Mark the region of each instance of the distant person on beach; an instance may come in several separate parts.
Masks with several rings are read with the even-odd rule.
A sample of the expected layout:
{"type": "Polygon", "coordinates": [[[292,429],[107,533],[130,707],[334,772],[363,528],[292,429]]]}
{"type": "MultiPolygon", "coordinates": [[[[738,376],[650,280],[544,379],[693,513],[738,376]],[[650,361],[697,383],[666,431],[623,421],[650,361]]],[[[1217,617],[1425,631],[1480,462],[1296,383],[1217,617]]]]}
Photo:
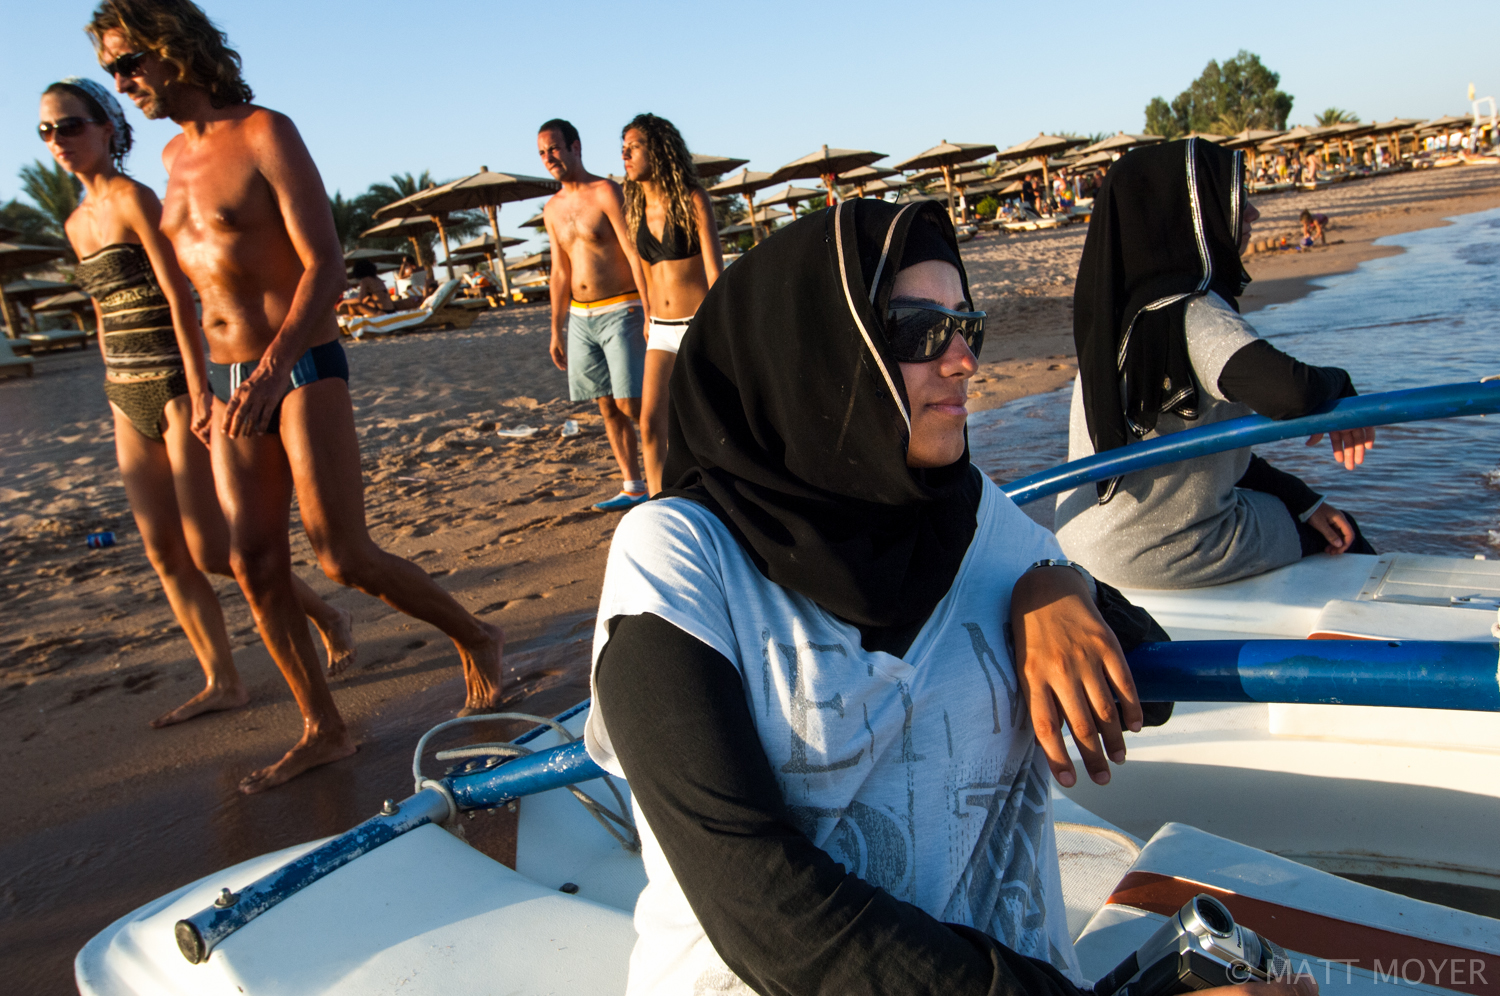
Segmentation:
{"type": "Polygon", "coordinates": [[[640,419],[645,359],[645,279],[627,232],[621,188],[612,180],[589,173],[583,166],[580,137],[572,124],[559,118],[545,122],[538,131],[538,151],[545,167],[563,186],[545,205],[543,215],[552,250],[550,293],[552,313],[551,359],[558,368],[567,371],[571,401],[597,400],[609,442],[623,479],[619,494],[592,507],[599,511],[623,511],[648,499],[647,482],[639,477],[640,457],[635,423],[640,419]]]}
{"type": "Polygon", "coordinates": [[[1315,214],[1308,210],[1302,210],[1300,220],[1303,235],[1301,244],[1303,248],[1310,248],[1314,243],[1315,239],[1326,245],[1326,231],[1330,223],[1328,215],[1319,213],[1315,214]]]}
{"type": "MultiPolygon", "coordinates": [[[[152,190],[122,172],[133,138],[117,99],[95,81],[72,76],[47,88],[41,100],[39,131],[57,162],[81,181],[86,197],[65,223],[66,233],[79,261],[75,276],[94,301],[106,374],[104,391],[113,415],[118,464],[147,556],[206,675],[205,690],[151,723],[162,728],[208,712],[237,708],[250,699],[235,666],[221,606],[205,572],[231,577],[229,531],[216,494],[207,440],[193,435],[194,407],[201,416],[211,407],[201,333],[192,294],[170,244],[160,231],[161,205],[152,190]]],[[[329,672],[338,673],[355,659],[350,613],[327,604],[293,573],[291,580],[298,604],[320,631],[327,651],[329,672]]]]}
{"type": "Polygon", "coordinates": [[[385,284],[378,276],[378,271],[373,261],[366,259],[358,259],[351,268],[351,276],[355,279],[354,296],[339,302],[338,309],[341,313],[352,315],[375,316],[387,314],[397,309],[385,284]]]}
{"type": "MultiPolygon", "coordinates": [[[[1243,153],[1192,138],[1131,151],[1112,167],[1096,200],[1076,283],[1073,330],[1080,363],[1070,419],[1070,461],[1255,412],[1278,420],[1304,416],[1332,400],[1356,394],[1345,370],[1304,364],[1270,346],[1239,313],[1237,299],[1250,279],[1240,260],[1259,214],[1244,191],[1243,153]]],[[[1374,553],[1352,516],[1334,507],[1298,479],[1243,448],[1132,473],[1059,495],[1055,523],[1062,547],[1104,581],[1125,587],[1186,588],[1223,583],[1281,567],[1311,554],[1374,553]]],[[[1330,433],[1334,459],[1351,471],[1374,444],[1373,427],[1330,433]]]]}
{"type": "Polygon", "coordinates": [[[160,226],[200,296],[210,355],[206,377],[215,399],[212,411],[195,410],[194,431],[210,428],[214,476],[229,521],[232,564],[268,650],[290,686],[303,716],[304,734],[282,759],[242,780],[241,792],[259,792],[356,751],[318,664],[291,578],[289,534],[290,497],[295,488],[303,527],[324,572],[446,632],[457,645],[467,686],[465,714],[498,706],[503,633],[465,610],[421,569],[376,547],[366,530],[359,450],[335,305],[345,285],[344,262],[321,178],[294,126],[284,115],[251,104],[252,92],[241,76],[241,60],[201,9],[188,0],[104,0],[87,27],[103,67],[149,119],[169,118],[183,129],[162,153],[168,179],[160,226]]]}
{"type": "Polygon", "coordinates": [[[670,121],[651,114],[640,114],[622,129],[626,227],[642,263],[649,311],[640,430],[648,493],[655,494],[665,485],[662,476],[667,450],[668,386],[683,335],[707,292],[723,271],[723,261],[712,206],[681,135],[670,121]]]}

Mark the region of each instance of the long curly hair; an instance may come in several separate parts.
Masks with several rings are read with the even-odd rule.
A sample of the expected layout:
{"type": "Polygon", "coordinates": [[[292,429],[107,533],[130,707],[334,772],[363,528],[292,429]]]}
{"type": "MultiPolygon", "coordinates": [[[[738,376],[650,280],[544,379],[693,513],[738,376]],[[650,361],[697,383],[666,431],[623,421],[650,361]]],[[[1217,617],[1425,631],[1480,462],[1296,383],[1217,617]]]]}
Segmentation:
{"type": "Polygon", "coordinates": [[[152,51],[177,70],[179,82],[200,87],[208,91],[212,105],[218,107],[250,103],[254,93],[242,76],[241,56],[228,46],[225,34],[212,23],[204,11],[190,0],[102,0],[85,30],[98,50],[105,32],[118,29],[136,49],[152,51]]]}
{"type": "MultiPolygon", "coordinates": [[[[670,121],[650,113],[636,115],[622,130],[621,137],[633,129],[642,135],[651,178],[666,196],[666,228],[676,227],[680,232],[692,233],[696,231],[695,211],[693,200],[694,191],[703,189],[690,153],[680,133],[670,121]]],[[[645,194],[641,183],[627,179],[624,186],[627,227],[632,241],[636,238],[645,216],[645,194]]]]}

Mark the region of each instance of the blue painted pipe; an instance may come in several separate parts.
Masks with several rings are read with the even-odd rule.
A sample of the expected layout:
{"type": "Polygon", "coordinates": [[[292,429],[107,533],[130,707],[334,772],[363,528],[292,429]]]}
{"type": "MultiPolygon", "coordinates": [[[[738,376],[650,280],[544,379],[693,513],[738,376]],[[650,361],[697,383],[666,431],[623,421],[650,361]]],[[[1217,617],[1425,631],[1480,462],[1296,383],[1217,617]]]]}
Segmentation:
{"type": "Polygon", "coordinates": [[[602,777],[606,773],[588,757],[583,740],[578,740],[558,747],[515,759],[493,769],[444,779],[460,811],[492,808],[513,799],[602,777]]]}
{"type": "Polygon", "coordinates": [[[1278,421],[1254,414],[1119,448],[1034,474],[1001,488],[1019,505],[1087,484],[1160,465],[1282,439],[1348,429],[1500,412],[1500,381],[1447,384],[1336,400],[1322,412],[1300,418],[1278,421]]]}
{"type": "Polygon", "coordinates": [[[1146,643],[1126,655],[1142,701],[1312,703],[1500,712],[1500,646],[1494,643],[1350,640],[1238,640],[1146,643]]]}
{"type": "Polygon", "coordinates": [[[404,800],[393,814],[376,816],[269,873],[234,894],[226,888],[219,902],[175,924],[175,935],[181,953],[192,964],[202,963],[220,941],[293,894],[373,849],[425,824],[446,820],[450,814],[447,799],[439,792],[428,788],[404,800]]]}
{"type": "MultiPolygon", "coordinates": [[[[1240,640],[1145,643],[1126,655],[1139,693],[1143,701],[1301,703],[1391,706],[1500,712],[1500,645],[1493,643],[1345,640],[1240,640]]],[[[224,907],[213,906],[176,924],[178,945],[189,962],[201,963],[219,941],[284,899],[346,863],[412,829],[447,818],[447,799],[430,787],[404,801],[395,815],[375,817],[247,886],[224,907]]],[[[507,762],[494,769],[443,779],[459,811],[493,808],[513,799],[599,778],[605,773],[589,757],[581,740],[507,762]]]]}

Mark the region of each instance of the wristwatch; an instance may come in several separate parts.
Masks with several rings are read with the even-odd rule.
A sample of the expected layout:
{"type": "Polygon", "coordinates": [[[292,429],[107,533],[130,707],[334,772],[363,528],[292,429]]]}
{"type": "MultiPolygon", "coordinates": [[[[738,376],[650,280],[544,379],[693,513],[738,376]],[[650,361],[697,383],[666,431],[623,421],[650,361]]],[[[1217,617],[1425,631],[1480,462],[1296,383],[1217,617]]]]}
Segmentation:
{"type": "Polygon", "coordinates": [[[1028,567],[1027,571],[1045,567],[1064,567],[1073,569],[1083,577],[1092,595],[1097,597],[1097,582],[1091,574],[1082,564],[1066,559],[1053,559],[1049,558],[1037,561],[1028,567]]]}

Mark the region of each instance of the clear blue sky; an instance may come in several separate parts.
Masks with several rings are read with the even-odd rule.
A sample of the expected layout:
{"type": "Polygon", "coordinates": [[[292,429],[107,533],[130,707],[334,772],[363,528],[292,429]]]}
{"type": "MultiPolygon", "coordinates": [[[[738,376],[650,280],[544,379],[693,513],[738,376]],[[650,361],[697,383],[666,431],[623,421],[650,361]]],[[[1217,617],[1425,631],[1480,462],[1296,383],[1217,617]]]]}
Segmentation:
{"type": "MultiPolygon", "coordinates": [[[[674,120],[694,151],[750,158],[753,169],[771,170],[820,146],[871,148],[902,158],[944,140],[1012,144],[1044,130],[1139,131],[1149,99],[1176,96],[1213,58],[1224,60],[1243,47],[1259,54],[1295,99],[1291,122],[1304,124],[1329,105],[1350,109],[1366,120],[1465,112],[1467,85],[1500,97],[1500,67],[1491,38],[1495,8],[1469,0],[1336,4],[1261,0],[1252,17],[1230,4],[1206,17],[1201,4],[1164,0],[1039,5],[951,0],[923,3],[868,2],[658,3],[275,0],[211,0],[205,7],[241,54],[258,102],[291,115],[311,149],[329,192],[355,193],[395,172],[430,170],[440,182],[479,168],[540,175],[534,129],[547,117],[566,116],[581,129],[586,163],[595,173],[618,172],[619,127],[637,112],[651,111],[674,120]]],[[[92,0],[7,0],[0,77],[0,202],[19,195],[18,167],[47,153],[35,134],[37,96],[48,83],[71,73],[103,79],[83,31],[92,0]]],[[[126,102],[138,138],[131,171],[160,192],[166,184],[158,153],[174,132],[171,122],[147,122],[126,102]]],[[[537,205],[521,203],[502,212],[502,226],[509,234],[537,205]]]]}

